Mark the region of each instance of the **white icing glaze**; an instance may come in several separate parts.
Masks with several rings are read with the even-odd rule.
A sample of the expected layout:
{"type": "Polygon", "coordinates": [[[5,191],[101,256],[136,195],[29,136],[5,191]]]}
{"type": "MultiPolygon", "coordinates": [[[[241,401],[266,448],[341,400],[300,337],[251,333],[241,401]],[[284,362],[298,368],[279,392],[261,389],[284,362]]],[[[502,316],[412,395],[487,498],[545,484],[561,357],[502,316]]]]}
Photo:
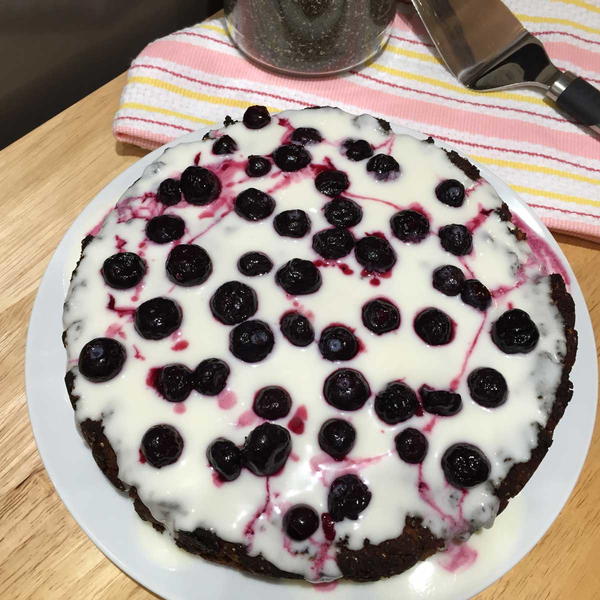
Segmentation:
{"type": "Polygon", "coordinates": [[[346,538],[349,548],[360,549],[367,537],[374,544],[399,536],[407,516],[419,516],[436,536],[448,538],[492,524],[498,505],[492,485],[501,482],[514,462],[526,461],[537,442],[537,425],[545,425],[560,374],[565,345],[561,318],[552,303],[544,265],[538,263],[527,242],[518,242],[494,212],[474,228],[472,254],[461,260],[443,250],[435,233],[419,244],[404,244],[390,234],[389,219],[397,210],[419,204],[430,218],[432,233],[448,223],[477,223],[482,210],[498,209],[502,203],[488,183],[470,181],[439,148],[407,136],[387,135],[371,116],[354,117],[334,108],[281,113],[266,128],[253,132],[240,123],[226,128],[240,149],[226,157],[211,154],[212,139],[167,150],[123,196],[88,247],[71,284],[64,313],[69,363],[77,374],[76,360],[83,345],[94,337],[113,336],[125,346],[128,356],[124,369],[116,379],[98,385],[76,376],[76,420],[100,419],[118,458],[120,480],[137,488],[140,498],[170,531],[209,528],[224,540],[247,544],[250,555],[261,554],[282,570],[299,573],[311,581],[339,578],[334,548],[328,545],[320,528],[308,542],[290,542],[282,532],[282,516],[292,504],[307,503],[320,513],[326,512],[328,486],[335,477],[350,472],[358,473],[372,492],[372,500],[358,520],[336,523],[336,541],[346,538]],[[354,272],[350,276],[334,266],[320,268],[324,283],[318,293],[291,299],[273,282],[276,268],[293,257],[319,259],[311,247],[312,234],[328,226],[321,209],[329,199],[315,190],[311,168],[285,175],[275,166],[266,177],[249,179],[244,173],[245,155],[272,153],[292,127],[315,126],[326,141],[308,147],[316,165],[331,163],[350,176],[351,186],[344,195],[362,204],[365,217],[353,230],[356,238],[382,230],[399,256],[390,278],[378,278],[379,286],[372,285],[352,255],[340,260],[354,272]],[[291,415],[279,423],[285,425],[301,405],[309,413],[302,435],[292,433],[293,453],[281,475],[261,479],[244,470],[237,481],[216,486],[205,456],[207,445],[221,435],[240,445],[260,419],[241,427],[239,421],[250,414],[254,392],[266,385],[282,385],[294,399],[291,415]],[[275,349],[264,361],[251,365],[234,358],[228,350],[229,328],[213,319],[207,303],[218,286],[229,280],[243,281],[255,290],[260,301],[256,317],[270,323],[275,335],[275,349]],[[463,410],[453,417],[416,416],[396,426],[387,426],[374,415],[372,397],[389,382],[401,378],[415,390],[423,384],[446,390],[457,376],[457,389],[463,399],[463,410]],[[179,214],[187,223],[183,243],[193,240],[207,250],[213,262],[213,273],[203,285],[188,288],[171,285],[163,269],[171,244],[159,245],[145,239],[146,218],[163,213],[179,214]],[[192,368],[209,356],[225,359],[232,369],[227,388],[234,405],[194,393],[181,405],[166,402],[145,382],[150,369],[179,361],[192,368]],[[296,306],[309,315],[317,333],[333,322],[353,327],[366,348],[351,361],[338,364],[323,360],[315,343],[303,349],[292,346],[278,331],[279,316],[296,306]],[[234,197],[249,185],[270,192],[277,202],[276,212],[301,207],[312,219],[312,233],[299,240],[280,237],[273,231],[272,218],[251,224],[230,211],[234,197]],[[221,196],[208,208],[181,203],[167,208],[156,202],[153,195],[162,179],[176,177],[200,154],[199,164],[214,169],[224,183],[221,196]],[[170,296],[180,304],[184,314],[181,330],[167,339],[146,341],[135,332],[130,312],[119,313],[106,309],[110,293],[117,307],[132,308],[154,296],[170,296]],[[448,445],[463,441],[479,445],[491,462],[490,481],[464,493],[446,484],[439,461],[448,445]],[[431,288],[431,271],[444,264],[456,264],[494,290],[505,288],[485,314],[431,288]],[[491,342],[490,326],[510,305],[527,310],[541,332],[535,352],[506,356],[491,342]],[[337,411],[323,400],[322,387],[326,376],[341,365],[363,372],[374,392],[364,408],[356,412],[337,411]],[[139,461],[139,444],[147,428],[159,423],[170,423],[180,431],[186,445],[176,464],[158,470],[139,461]],[[98,272],[104,260],[119,249],[143,254],[149,269],[138,290],[108,289],[98,272]],[[381,152],[392,154],[401,165],[401,175],[392,182],[376,182],[366,171],[366,161],[352,162],[340,153],[340,142],[349,137],[366,139],[381,152]],[[465,377],[478,366],[493,366],[507,378],[510,399],[502,406],[490,411],[470,400],[465,377]],[[336,463],[319,449],[316,436],[323,421],[336,415],[354,423],[358,440],[347,460],[336,463]],[[455,339],[447,346],[427,347],[415,333],[412,324],[415,314],[431,305],[448,313],[457,324],[455,339]],[[379,296],[391,298],[401,310],[402,324],[398,331],[379,336],[369,333],[360,320],[363,303],[379,296]],[[394,450],[394,436],[406,427],[428,427],[429,452],[421,468],[401,461],[394,450]],[[270,275],[252,278],[242,276],[235,266],[240,255],[251,250],[264,251],[276,264],[270,275]],[[439,180],[457,178],[470,192],[462,208],[447,207],[436,199],[433,191],[439,180]],[[218,170],[229,160],[229,169],[218,170]]]}

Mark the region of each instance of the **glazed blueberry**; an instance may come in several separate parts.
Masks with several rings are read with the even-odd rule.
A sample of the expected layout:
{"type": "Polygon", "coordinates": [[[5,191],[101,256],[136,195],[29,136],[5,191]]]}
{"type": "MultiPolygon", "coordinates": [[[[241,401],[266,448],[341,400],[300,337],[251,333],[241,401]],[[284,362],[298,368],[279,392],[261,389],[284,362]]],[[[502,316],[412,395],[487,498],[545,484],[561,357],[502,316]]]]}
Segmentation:
{"type": "Polygon", "coordinates": [[[419,394],[421,398],[421,402],[424,410],[429,413],[441,416],[452,416],[458,413],[462,408],[462,399],[460,394],[445,390],[435,390],[424,384],[419,390],[419,394]]]}
{"type": "Polygon", "coordinates": [[[283,518],[283,529],[288,537],[296,541],[302,541],[307,539],[316,532],[320,524],[319,514],[313,509],[307,505],[303,504],[299,504],[291,507],[286,513],[283,518]]]}
{"type": "Polygon", "coordinates": [[[315,144],[321,142],[323,138],[317,129],[309,127],[301,127],[294,130],[291,137],[292,142],[303,146],[311,144],[315,144]]]}
{"type": "Polygon", "coordinates": [[[142,454],[149,464],[156,468],[161,468],[167,466],[176,462],[182,453],[184,444],[183,440],[179,432],[173,426],[166,424],[160,424],[154,426],[147,430],[142,439],[141,446],[141,450],[142,454]]]}
{"type": "Polygon", "coordinates": [[[233,355],[244,362],[252,363],[259,362],[265,359],[272,350],[274,345],[274,337],[271,329],[265,322],[258,320],[249,320],[238,325],[230,332],[229,343],[229,348],[233,355]]]}
{"type": "Polygon", "coordinates": [[[393,233],[400,241],[408,243],[418,243],[425,239],[428,235],[430,230],[430,225],[427,217],[418,211],[410,210],[404,210],[394,214],[390,220],[390,225],[393,233]]]}
{"type": "Polygon", "coordinates": [[[266,175],[271,169],[271,165],[270,161],[266,158],[262,156],[256,155],[248,155],[248,160],[245,171],[249,177],[260,177],[266,175]]]}
{"type": "Polygon", "coordinates": [[[226,325],[233,325],[241,323],[254,315],[258,308],[258,301],[256,293],[252,288],[243,283],[235,281],[230,281],[220,286],[213,295],[209,302],[210,308],[213,315],[217,320],[226,325]]]}
{"type": "Polygon", "coordinates": [[[322,356],[327,360],[333,361],[350,360],[355,357],[359,349],[359,344],[358,340],[352,331],[346,327],[341,325],[333,325],[324,329],[318,342],[318,346],[322,356]]]}
{"type": "Polygon", "coordinates": [[[400,328],[401,319],[399,310],[393,303],[383,298],[379,298],[368,302],[362,307],[362,321],[366,328],[377,335],[381,335],[400,328]]]}
{"type": "Polygon", "coordinates": [[[349,160],[356,161],[361,161],[372,156],[373,154],[373,148],[366,140],[362,139],[354,140],[356,139],[348,139],[343,142],[342,148],[343,146],[342,152],[349,160]]]}
{"type": "Polygon", "coordinates": [[[193,244],[181,244],[174,247],[170,252],[166,261],[166,267],[167,275],[170,281],[178,285],[186,287],[197,285],[204,283],[212,273],[212,262],[206,251],[200,246],[193,244]]]}
{"type": "Polygon", "coordinates": [[[335,460],[340,461],[344,459],[350,452],[354,446],[356,438],[356,431],[352,424],[342,419],[333,418],[324,422],[320,429],[318,436],[318,442],[321,449],[335,460]]]}
{"type": "Polygon", "coordinates": [[[365,510],[370,502],[372,495],[365,483],[358,476],[351,474],[347,474],[335,479],[331,485],[328,495],[328,510],[334,522],[339,522],[346,518],[353,520],[357,520],[361,512],[365,510]]]}
{"type": "Polygon", "coordinates": [[[243,122],[246,127],[250,129],[261,129],[270,123],[271,117],[266,107],[255,105],[247,108],[243,116],[243,122]]]}
{"type": "Polygon", "coordinates": [[[442,182],[436,187],[435,192],[437,199],[441,202],[452,207],[459,207],[463,205],[465,198],[465,189],[462,183],[454,179],[450,179],[442,182]]]}
{"type": "Polygon", "coordinates": [[[277,386],[267,386],[259,390],[254,397],[253,410],[257,416],[270,421],[280,419],[285,417],[289,414],[292,404],[292,400],[290,395],[284,388],[277,386]]]}
{"type": "Polygon", "coordinates": [[[111,338],[95,338],[84,345],[79,355],[78,364],[79,371],[86,379],[95,383],[101,383],[112,379],[118,375],[121,371],[126,358],[126,351],[122,344],[111,338]]]}
{"type": "Polygon", "coordinates": [[[486,481],[489,477],[491,468],[489,461],[482,451],[477,447],[471,444],[465,443],[459,443],[451,446],[447,449],[442,458],[441,464],[446,480],[452,485],[458,488],[466,488],[473,487],[486,481]]]}
{"type": "Polygon", "coordinates": [[[387,424],[394,425],[407,420],[416,414],[419,407],[419,403],[415,392],[407,385],[400,381],[389,382],[384,389],[375,396],[374,407],[375,412],[380,419],[387,424]]]}
{"type": "Polygon", "coordinates": [[[275,230],[280,236],[296,238],[300,238],[304,236],[310,231],[311,225],[311,221],[305,211],[298,209],[293,209],[284,211],[276,215],[273,222],[275,230]]]}
{"type": "Polygon", "coordinates": [[[174,301],[168,298],[162,297],[158,297],[149,300],[139,305],[135,312],[135,328],[139,335],[146,339],[157,340],[163,339],[176,331],[180,327],[182,319],[182,312],[180,306],[174,301]]]}
{"type": "Polygon", "coordinates": [[[374,272],[383,273],[388,271],[393,267],[396,262],[396,253],[386,239],[376,236],[371,235],[361,239],[356,243],[355,250],[355,256],[358,262],[369,272],[374,272]]]}
{"type": "Polygon", "coordinates": [[[497,347],[502,351],[508,354],[523,353],[530,353],[535,347],[539,339],[539,332],[537,327],[526,312],[520,309],[511,309],[502,314],[500,318],[492,325],[492,339],[497,347]]]}
{"type": "Polygon", "coordinates": [[[473,370],[468,376],[467,381],[471,397],[478,404],[487,408],[495,408],[503,404],[506,400],[508,392],[506,381],[502,374],[493,368],[484,367],[473,370]]]}
{"type": "Polygon", "coordinates": [[[157,379],[157,389],[162,396],[170,402],[180,402],[185,400],[191,392],[192,388],[192,371],[183,364],[170,364],[160,369],[157,379]]]}
{"type": "Polygon", "coordinates": [[[212,147],[212,153],[216,155],[225,155],[234,153],[238,148],[238,146],[234,139],[227,135],[223,135],[215,140],[212,147]]]}
{"type": "Polygon", "coordinates": [[[185,223],[183,219],[174,215],[163,215],[152,218],[148,221],[145,230],[147,238],[156,243],[163,244],[179,239],[184,235],[185,229],[185,223]]]}
{"type": "Polygon", "coordinates": [[[363,407],[371,393],[369,385],[363,374],[354,369],[346,368],[341,368],[330,374],[325,381],[323,389],[323,394],[327,403],[340,410],[352,411],[357,410],[363,407]]]}
{"type": "Polygon", "coordinates": [[[395,436],[395,447],[400,458],[405,462],[411,464],[418,464],[423,462],[428,450],[428,441],[424,434],[418,430],[413,428],[407,428],[395,436]]]}
{"type": "Polygon", "coordinates": [[[438,346],[447,344],[451,342],[454,336],[454,324],[448,315],[440,310],[433,308],[427,308],[420,312],[416,317],[414,321],[414,329],[418,336],[427,344],[433,346],[438,346]]]}
{"type": "Polygon", "coordinates": [[[324,215],[327,221],[333,226],[342,228],[353,227],[361,222],[363,215],[363,211],[359,204],[352,200],[345,198],[336,198],[324,205],[324,215]]]}
{"type": "Polygon", "coordinates": [[[397,161],[391,156],[383,154],[377,154],[369,159],[367,166],[367,171],[372,173],[377,181],[386,181],[395,179],[400,172],[400,167],[397,161]]]}
{"type": "Polygon", "coordinates": [[[106,284],[115,289],[128,289],[134,287],[140,283],[146,272],[146,262],[135,253],[127,252],[120,252],[109,257],[104,261],[101,273],[106,284]]]}
{"type": "Polygon", "coordinates": [[[338,196],[348,188],[350,184],[348,177],[344,172],[332,169],[320,172],[315,179],[315,186],[317,190],[325,195],[332,197],[338,196]]]}
{"type": "Polygon", "coordinates": [[[189,203],[195,205],[205,205],[210,203],[218,197],[222,188],[219,178],[213,173],[207,169],[197,166],[190,166],[183,171],[180,183],[185,200],[189,203]]]}
{"type": "Polygon", "coordinates": [[[251,277],[260,276],[268,273],[273,269],[273,264],[269,257],[263,253],[255,251],[257,252],[248,252],[241,256],[237,264],[238,270],[244,275],[251,277]]]}
{"type": "Polygon", "coordinates": [[[167,178],[160,183],[157,194],[157,200],[164,205],[168,206],[172,206],[180,202],[181,198],[181,190],[179,181],[171,178],[167,178]]]}
{"type": "Polygon", "coordinates": [[[492,299],[491,294],[487,287],[482,284],[478,279],[469,279],[464,282],[461,292],[461,299],[466,304],[481,311],[485,311],[490,306],[492,299]]]}
{"type": "Polygon", "coordinates": [[[200,362],[194,371],[192,377],[194,389],[203,395],[210,396],[215,396],[222,392],[226,386],[230,371],[228,364],[223,360],[216,358],[209,358],[200,362]]]}
{"type": "Polygon", "coordinates": [[[450,224],[439,229],[439,236],[442,247],[447,251],[457,256],[463,256],[469,254],[472,250],[472,236],[468,229],[463,225],[457,224],[450,224]]]}
{"type": "Polygon", "coordinates": [[[252,187],[241,192],[237,197],[234,204],[234,210],[239,216],[249,221],[256,221],[264,219],[270,216],[273,212],[275,208],[275,200],[269,194],[252,187]]]}
{"type": "Polygon", "coordinates": [[[308,318],[301,314],[296,312],[289,312],[284,314],[280,321],[280,329],[285,338],[294,346],[303,347],[310,345],[315,340],[315,332],[308,318]]]}
{"type": "Polygon", "coordinates": [[[309,152],[302,146],[295,144],[286,144],[278,147],[273,153],[273,159],[276,165],[284,172],[294,172],[302,169],[308,165],[311,162],[312,158],[309,152]]]}
{"type": "Polygon", "coordinates": [[[283,468],[291,451],[292,446],[290,432],[285,428],[269,422],[260,425],[250,432],[245,441],[242,452],[245,467],[257,476],[271,476],[283,468]]]}
{"type": "Polygon", "coordinates": [[[353,235],[346,229],[336,227],[317,232],[313,237],[312,244],[313,249],[321,256],[326,259],[339,259],[348,255],[354,247],[355,243],[353,235]]]}
{"type": "Polygon", "coordinates": [[[321,275],[318,269],[312,262],[298,258],[294,258],[286,263],[277,270],[275,278],[276,283],[288,293],[292,295],[304,295],[314,293],[321,287],[322,281],[321,275]]]}
{"type": "Polygon", "coordinates": [[[207,458],[210,465],[215,470],[222,481],[232,481],[238,478],[241,472],[242,466],[242,454],[239,448],[232,442],[224,438],[218,438],[211,443],[207,449],[207,458]]]}
{"type": "Polygon", "coordinates": [[[465,281],[465,277],[461,269],[452,265],[445,265],[440,267],[439,267],[433,272],[432,279],[432,284],[435,289],[447,296],[455,296],[461,293],[465,281]]]}

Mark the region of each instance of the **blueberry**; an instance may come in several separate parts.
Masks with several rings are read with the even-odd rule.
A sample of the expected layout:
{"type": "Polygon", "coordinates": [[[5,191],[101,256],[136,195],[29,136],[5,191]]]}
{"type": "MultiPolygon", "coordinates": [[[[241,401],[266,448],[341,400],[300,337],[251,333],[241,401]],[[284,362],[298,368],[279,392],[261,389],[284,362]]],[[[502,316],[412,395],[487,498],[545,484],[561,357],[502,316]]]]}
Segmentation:
{"type": "Polygon", "coordinates": [[[495,408],[503,404],[506,400],[508,391],[506,381],[502,374],[493,368],[484,367],[475,369],[468,376],[467,381],[471,397],[478,404],[487,408],[495,408]]]}
{"type": "Polygon", "coordinates": [[[176,462],[182,453],[184,444],[182,437],[175,427],[167,424],[160,424],[152,427],[147,430],[142,439],[141,446],[141,452],[149,464],[156,468],[161,468],[167,466],[176,462]]]}
{"type": "Polygon", "coordinates": [[[152,218],[148,221],[145,230],[146,236],[152,241],[159,244],[164,244],[181,238],[185,232],[185,223],[182,218],[174,215],[163,215],[152,218]]]}
{"type": "Polygon", "coordinates": [[[376,180],[381,181],[386,181],[395,179],[400,172],[400,167],[397,161],[392,156],[383,154],[377,154],[369,159],[367,166],[367,171],[373,173],[376,180]]]}
{"type": "Polygon", "coordinates": [[[290,432],[285,428],[269,422],[260,425],[250,432],[245,441],[242,452],[245,466],[257,476],[271,476],[283,468],[291,451],[292,446],[290,432]]]}
{"type": "Polygon", "coordinates": [[[396,262],[396,255],[394,250],[386,239],[376,236],[371,235],[361,239],[356,243],[355,250],[355,255],[356,259],[367,271],[372,272],[384,273],[390,270],[396,262]]]}
{"type": "Polygon", "coordinates": [[[328,404],[341,410],[352,411],[357,410],[363,407],[371,393],[370,387],[364,376],[359,371],[348,368],[341,368],[330,374],[325,381],[323,389],[323,395],[328,404]]]}
{"type": "Polygon", "coordinates": [[[245,171],[249,177],[260,177],[266,175],[271,169],[271,165],[270,161],[266,158],[262,156],[256,155],[248,155],[248,160],[245,171]]]}
{"type": "Polygon", "coordinates": [[[447,296],[455,296],[461,293],[465,281],[465,277],[461,269],[452,265],[444,265],[434,270],[432,277],[432,284],[435,289],[447,296]]]}
{"type": "Polygon", "coordinates": [[[344,326],[338,325],[332,325],[324,329],[318,342],[318,346],[322,356],[327,360],[333,361],[350,360],[355,357],[359,349],[359,344],[358,340],[351,330],[344,326]]]}
{"type": "Polygon", "coordinates": [[[359,204],[352,200],[345,198],[336,198],[324,205],[324,215],[327,221],[333,226],[343,228],[348,227],[352,227],[360,223],[364,214],[359,204]]]}
{"type": "Polygon", "coordinates": [[[252,187],[241,192],[235,200],[234,207],[236,214],[248,221],[256,221],[264,219],[270,216],[273,212],[275,208],[275,200],[269,194],[252,187]]]}
{"type": "Polygon", "coordinates": [[[145,302],[138,306],[135,313],[135,328],[139,335],[146,339],[157,340],[163,339],[176,331],[180,327],[182,319],[182,312],[180,306],[174,301],[168,298],[162,297],[156,297],[145,302]]]}
{"type": "Polygon", "coordinates": [[[256,251],[248,252],[242,255],[238,261],[237,266],[239,271],[244,275],[251,277],[260,276],[269,273],[273,267],[273,263],[266,254],[256,251]]]}
{"type": "Polygon", "coordinates": [[[222,481],[232,481],[238,478],[241,472],[242,466],[242,454],[239,448],[232,442],[224,438],[217,438],[207,447],[207,458],[210,465],[217,473],[222,481]]]}
{"type": "Polygon", "coordinates": [[[269,355],[273,348],[274,344],[274,337],[271,329],[265,322],[258,320],[249,320],[236,326],[230,333],[229,344],[229,348],[233,355],[244,362],[253,363],[262,361],[269,355]]]}
{"type": "Polygon", "coordinates": [[[342,419],[333,418],[324,422],[320,429],[318,436],[318,442],[321,449],[334,459],[339,461],[344,459],[351,451],[354,446],[356,438],[356,431],[352,424],[347,421],[342,419]]]}
{"type": "Polygon", "coordinates": [[[347,474],[335,479],[331,485],[328,495],[328,511],[334,521],[339,522],[346,518],[353,520],[357,520],[361,512],[365,510],[370,502],[372,495],[365,483],[358,476],[351,474],[347,474]]]}
{"type": "Polygon", "coordinates": [[[425,435],[418,430],[413,428],[407,428],[395,436],[395,447],[400,458],[405,462],[411,464],[418,464],[423,462],[427,453],[429,444],[425,435]]]}
{"type": "Polygon", "coordinates": [[[254,397],[253,408],[254,413],[263,419],[271,421],[286,417],[289,413],[292,405],[292,400],[290,395],[284,388],[277,386],[267,386],[259,390],[254,397]]]}
{"type": "Polygon", "coordinates": [[[273,159],[276,165],[284,172],[294,172],[302,169],[308,165],[311,162],[312,158],[309,152],[302,146],[294,144],[287,144],[279,147],[273,152],[273,159]]]}
{"type": "Polygon", "coordinates": [[[374,403],[374,409],[377,416],[386,424],[393,425],[406,421],[416,414],[419,407],[419,403],[415,392],[409,386],[399,381],[395,381],[387,384],[385,388],[376,395],[374,403]]]}
{"type": "Polygon", "coordinates": [[[290,209],[275,215],[273,223],[275,230],[280,236],[296,238],[300,238],[304,236],[310,231],[311,225],[311,221],[305,211],[298,209],[290,209]]]}
{"type": "Polygon", "coordinates": [[[183,171],[180,183],[184,197],[188,203],[195,205],[205,205],[210,203],[216,199],[221,192],[222,187],[219,178],[213,173],[207,169],[197,166],[190,166],[183,171]]]}
{"type": "Polygon", "coordinates": [[[428,235],[430,230],[430,225],[427,217],[418,211],[410,210],[403,210],[394,214],[390,220],[390,225],[393,233],[397,238],[403,242],[412,243],[418,243],[425,239],[428,235]]]}
{"type": "Polygon", "coordinates": [[[452,207],[460,207],[463,205],[465,197],[465,188],[460,182],[454,179],[450,179],[442,182],[436,187],[435,192],[437,199],[441,202],[452,207]]]}
{"type": "Polygon", "coordinates": [[[298,258],[294,258],[286,263],[278,269],[275,276],[276,282],[281,287],[288,293],[292,295],[304,295],[314,293],[320,289],[322,282],[321,274],[317,268],[312,262],[298,258]]]}
{"type": "Polygon", "coordinates": [[[391,302],[383,298],[377,298],[366,303],[362,308],[362,321],[366,328],[375,334],[380,335],[400,328],[401,319],[399,309],[391,302]]]}
{"type": "Polygon", "coordinates": [[[463,225],[457,224],[450,224],[439,229],[439,236],[442,247],[447,251],[457,256],[463,256],[469,254],[472,250],[472,236],[468,229],[463,225]]]}
{"type": "Polygon", "coordinates": [[[445,390],[435,390],[424,384],[419,390],[419,394],[421,398],[422,405],[424,410],[429,413],[441,416],[452,416],[458,413],[462,408],[462,399],[460,394],[445,390]]]}
{"type": "Polygon", "coordinates": [[[448,315],[440,310],[433,308],[428,308],[421,311],[416,317],[414,321],[414,329],[418,336],[427,344],[433,346],[438,346],[447,344],[451,342],[454,336],[454,324],[448,315]]]}
{"type": "Polygon", "coordinates": [[[215,140],[212,147],[212,153],[216,155],[225,155],[234,153],[238,148],[238,146],[234,139],[227,135],[223,135],[215,140]]]}
{"type": "Polygon", "coordinates": [[[171,178],[167,178],[160,183],[157,194],[157,200],[164,205],[168,206],[172,206],[180,202],[181,198],[181,190],[179,181],[171,178]]]}
{"type": "Polygon", "coordinates": [[[461,292],[461,298],[464,303],[481,311],[485,311],[490,306],[492,299],[491,293],[486,286],[476,279],[469,279],[464,282],[461,292]]]}
{"type": "Polygon", "coordinates": [[[298,504],[291,507],[285,514],[283,518],[283,529],[288,537],[296,541],[303,541],[307,539],[316,532],[319,527],[320,523],[319,515],[314,509],[307,505],[303,504],[298,504]]]}
{"type": "Polygon", "coordinates": [[[323,139],[319,131],[314,128],[308,127],[301,127],[294,130],[291,136],[291,142],[304,146],[306,145],[320,143],[323,139]]]}
{"type": "Polygon", "coordinates": [[[315,332],[308,318],[301,314],[296,312],[288,312],[283,315],[280,321],[280,329],[285,338],[294,346],[303,347],[310,345],[315,340],[315,332]]]}
{"type": "Polygon", "coordinates": [[[134,287],[141,282],[147,270],[145,261],[136,254],[129,252],[120,252],[109,257],[104,261],[101,273],[106,284],[111,287],[117,289],[128,289],[134,287]]]}
{"type": "Polygon", "coordinates": [[[473,487],[486,481],[489,477],[491,469],[489,461],[482,451],[476,446],[466,443],[459,443],[451,446],[446,450],[441,460],[441,464],[446,480],[452,485],[458,488],[466,488],[473,487]]]}
{"type": "Polygon", "coordinates": [[[78,361],[79,372],[87,379],[95,383],[105,382],[117,376],[120,372],[126,359],[126,352],[122,344],[111,338],[95,338],[84,345],[80,353],[78,361]]]}
{"type": "Polygon", "coordinates": [[[164,398],[170,402],[180,402],[185,400],[191,392],[192,388],[192,374],[191,370],[182,364],[175,363],[162,367],[159,372],[157,380],[157,388],[159,392],[164,398]]]}
{"type": "Polygon", "coordinates": [[[336,228],[326,229],[316,233],[313,237],[312,244],[313,249],[321,256],[326,259],[339,259],[350,254],[355,244],[354,236],[346,229],[334,227],[336,228]]]}
{"type": "Polygon", "coordinates": [[[256,312],[258,308],[258,300],[255,291],[250,287],[243,283],[236,281],[229,281],[220,286],[213,295],[209,302],[210,308],[213,315],[217,320],[226,325],[234,325],[242,322],[253,316],[256,312]]]}
{"type": "Polygon", "coordinates": [[[226,362],[217,358],[209,358],[200,362],[193,373],[193,386],[200,394],[208,396],[215,396],[222,392],[226,386],[228,378],[230,374],[230,368],[226,362]]]}
{"type": "Polygon", "coordinates": [[[373,154],[373,148],[366,140],[362,139],[354,140],[356,139],[346,139],[342,145],[342,153],[345,154],[348,159],[354,161],[361,161],[372,156],[373,154]]]}
{"type": "Polygon", "coordinates": [[[496,346],[502,351],[507,354],[524,353],[530,353],[535,347],[539,339],[539,332],[537,327],[526,312],[520,309],[511,309],[502,314],[500,318],[492,325],[492,339],[496,346]]]}
{"type": "Polygon", "coordinates": [[[186,287],[198,285],[204,283],[212,273],[212,262],[206,251],[200,246],[193,244],[181,244],[174,247],[170,252],[166,261],[166,269],[167,275],[170,281],[178,285],[186,287]]]}
{"type": "Polygon", "coordinates": [[[266,107],[255,105],[247,108],[243,116],[243,122],[246,127],[250,129],[261,129],[270,123],[271,117],[266,107]]]}
{"type": "Polygon", "coordinates": [[[344,172],[332,169],[320,172],[315,179],[315,186],[317,190],[325,195],[332,197],[338,196],[348,188],[350,184],[348,177],[344,172]]]}

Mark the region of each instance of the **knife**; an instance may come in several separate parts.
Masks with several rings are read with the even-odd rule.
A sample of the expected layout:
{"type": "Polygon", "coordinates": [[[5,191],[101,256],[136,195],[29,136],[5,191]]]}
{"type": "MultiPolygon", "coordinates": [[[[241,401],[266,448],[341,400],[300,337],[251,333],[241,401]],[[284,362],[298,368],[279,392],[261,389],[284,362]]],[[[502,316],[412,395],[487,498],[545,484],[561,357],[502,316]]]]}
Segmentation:
{"type": "Polygon", "coordinates": [[[533,87],[540,90],[564,112],[579,124],[588,126],[595,134],[600,135],[600,91],[583,79],[568,71],[561,71],[551,62],[541,42],[526,29],[501,0],[412,0],[415,7],[437,49],[451,72],[467,87],[475,90],[486,91],[524,87],[533,87]]]}

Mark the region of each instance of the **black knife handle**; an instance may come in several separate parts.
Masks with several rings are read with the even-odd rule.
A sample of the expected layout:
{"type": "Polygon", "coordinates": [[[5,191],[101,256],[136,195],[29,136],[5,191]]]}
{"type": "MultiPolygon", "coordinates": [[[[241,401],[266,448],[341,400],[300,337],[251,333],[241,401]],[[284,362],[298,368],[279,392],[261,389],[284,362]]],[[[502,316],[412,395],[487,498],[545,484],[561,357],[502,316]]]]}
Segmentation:
{"type": "Polygon", "coordinates": [[[564,112],[573,118],[580,124],[588,126],[597,133],[600,133],[600,91],[583,79],[574,75],[570,72],[566,72],[560,76],[551,88],[548,94],[564,112]]]}

